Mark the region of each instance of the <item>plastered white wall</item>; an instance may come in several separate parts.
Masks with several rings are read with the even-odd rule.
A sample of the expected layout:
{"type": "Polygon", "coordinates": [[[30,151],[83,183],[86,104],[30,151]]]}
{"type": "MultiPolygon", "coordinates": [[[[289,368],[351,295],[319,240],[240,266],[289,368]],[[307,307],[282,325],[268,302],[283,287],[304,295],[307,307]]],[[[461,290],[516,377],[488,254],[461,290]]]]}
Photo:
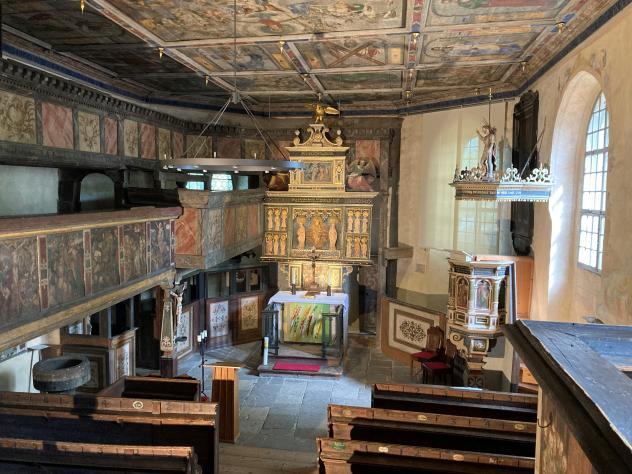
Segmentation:
{"type": "MultiPolygon", "coordinates": [[[[397,287],[428,294],[448,293],[448,269],[447,258],[449,251],[453,249],[455,210],[454,189],[448,185],[453,179],[457,162],[467,141],[476,136],[476,128],[480,129],[483,121],[488,119],[489,109],[486,105],[406,116],[402,126],[398,219],[398,240],[414,247],[414,258],[398,260],[397,287]]],[[[513,102],[492,104],[491,122],[497,129],[497,140],[511,141],[511,119],[513,112],[513,102]]],[[[504,157],[507,163],[511,157],[504,157]]]]}

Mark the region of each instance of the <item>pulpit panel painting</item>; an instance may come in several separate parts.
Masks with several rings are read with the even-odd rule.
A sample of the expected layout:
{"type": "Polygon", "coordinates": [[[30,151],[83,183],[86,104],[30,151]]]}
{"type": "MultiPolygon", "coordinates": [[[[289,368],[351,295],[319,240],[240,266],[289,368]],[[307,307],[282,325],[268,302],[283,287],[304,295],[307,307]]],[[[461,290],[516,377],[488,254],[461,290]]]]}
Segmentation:
{"type": "Polygon", "coordinates": [[[283,332],[283,342],[306,343],[322,343],[322,337],[323,325],[322,314],[330,312],[330,305],[326,304],[308,303],[299,303],[291,302],[284,305],[283,332]]]}

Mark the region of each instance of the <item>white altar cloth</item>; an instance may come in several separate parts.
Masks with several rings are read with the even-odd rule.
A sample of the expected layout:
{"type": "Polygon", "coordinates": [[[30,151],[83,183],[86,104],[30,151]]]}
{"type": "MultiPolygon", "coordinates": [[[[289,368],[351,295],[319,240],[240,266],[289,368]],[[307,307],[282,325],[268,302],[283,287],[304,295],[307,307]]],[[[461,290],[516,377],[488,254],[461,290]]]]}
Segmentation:
{"type": "MultiPolygon", "coordinates": [[[[279,304],[296,302],[296,303],[319,304],[342,305],[343,309],[343,346],[347,344],[348,324],[349,296],[345,293],[333,293],[330,297],[323,292],[312,297],[306,297],[307,291],[297,291],[294,296],[290,291],[279,291],[269,299],[269,303],[279,304]]],[[[279,332],[283,325],[279,323],[279,332]]]]}

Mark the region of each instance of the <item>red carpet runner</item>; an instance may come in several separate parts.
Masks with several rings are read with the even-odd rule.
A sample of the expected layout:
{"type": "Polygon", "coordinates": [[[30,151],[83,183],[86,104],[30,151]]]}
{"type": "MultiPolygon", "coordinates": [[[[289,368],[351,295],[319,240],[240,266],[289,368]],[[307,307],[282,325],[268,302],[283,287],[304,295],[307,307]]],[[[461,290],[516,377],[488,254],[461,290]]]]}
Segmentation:
{"type": "Polygon", "coordinates": [[[273,366],[273,370],[288,371],[294,371],[315,372],[320,372],[320,365],[305,364],[289,363],[278,362],[273,366]]]}

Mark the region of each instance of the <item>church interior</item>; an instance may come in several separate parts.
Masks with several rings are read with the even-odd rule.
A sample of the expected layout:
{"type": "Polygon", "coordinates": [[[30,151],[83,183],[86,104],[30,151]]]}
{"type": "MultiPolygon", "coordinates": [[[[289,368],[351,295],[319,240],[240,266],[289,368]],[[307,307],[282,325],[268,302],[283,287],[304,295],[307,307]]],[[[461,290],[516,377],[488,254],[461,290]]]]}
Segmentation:
{"type": "Polygon", "coordinates": [[[632,473],[632,214],[626,196],[632,189],[632,135],[625,124],[632,116],[630,61],[632,9],[626,0],[0,0],[0,473],[508,473],[632,473]]]}

